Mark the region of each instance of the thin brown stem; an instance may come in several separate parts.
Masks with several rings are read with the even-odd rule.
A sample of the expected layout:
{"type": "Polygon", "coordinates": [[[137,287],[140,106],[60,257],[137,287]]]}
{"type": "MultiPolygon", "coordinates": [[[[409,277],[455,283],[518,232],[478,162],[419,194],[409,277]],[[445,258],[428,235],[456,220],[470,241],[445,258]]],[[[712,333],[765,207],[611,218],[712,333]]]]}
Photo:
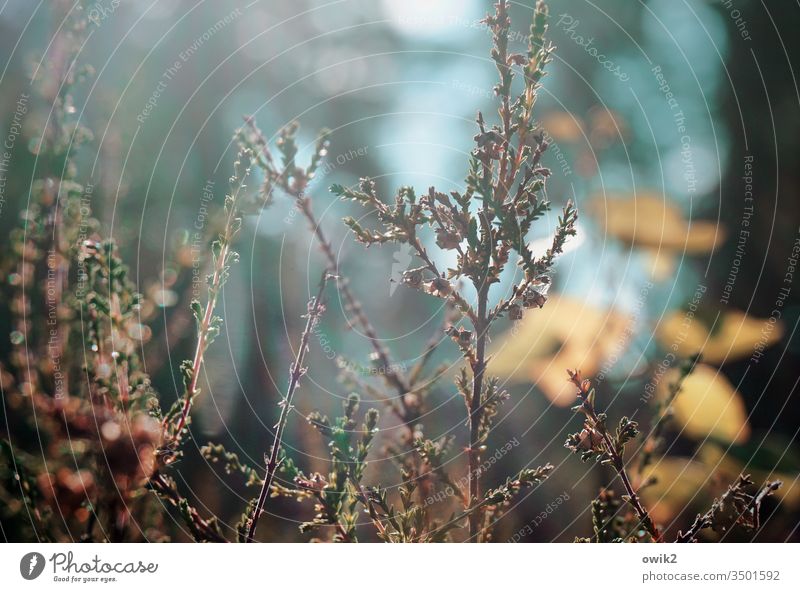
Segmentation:
{"type": "Polygon", "coordinates": [[[383,367],[384,375],[387,381],[393,385],[401,396],[409,391],[409,386],[405,378],[397,372],[386,349],[382,345],[375,329],[366,315],[361,304],[349,288],[349,279],[340,273],[338,260],[329,240],[325,234],[312,209],[310,199],[302,195],[296,198],[298,208],[307,220],[311,229],[318,241],[332,273],[337,279],[337,284],[344,300],[347,308],[363,331],[383,367]]]}
{"type": "MultiPolygon", "coordinates": [[[[481,426],[483,381],[486,368],[485,353],[488,334],[487,308],[489,285],[485,281],[478,291],[478,308],[475,329],[477,338],[474,363],[472,367],[473,375],[473,381],[468,420],[470,431],[469,454],[469,495],[470,505],[476,505],[480,497],[480,451],[481,441],[480,424],[481,426]]],[[[469,534],[471,542],[477,542],[480,529],[480,512],[476,511],[469,514],[469,534]]]]}
{"type": "MultiPolygon", "coordinates": [[[[212,542],[229,542],[209,522],[201,517],[194,507],[186,505],[184,513],[185,519],[190,522],[190,526],[194,535],[198,535],[204,540],[212,542]]],[[[156,472],[151,478],[148,483],[149,487],[163,498],[169,500],[175,507],[180,508],[185,502],[185,500],[174,487],[170,479],[166,478],[163,474],[156,472]]]]}
{"type": "Polygon", "coordinates": [[[356,497],[367,510],[371,520],[380,536],[385,536],[386,530],[381,521],[381,518],[378,514],[373,503],[359,481],[350,473],[349,479],[354,489],[355,489],[356,497]]]}
{"type": "Polygon", "coordinates": [[[455,525],[467,517],[472,522],[474,516],[479,515],[481,509],[490,504],[490,500],[483,500],[477,502],[460,513],[436,528],[428,532],[425,536],[429,539],[444,530],[448,530],[455,525]]]}
{"type": "MultiPolygon", "coordinates": [[[[426,267],[432,274],[438,278],[444,277],[433,260],[429,256],[425,248],[416,234],[415,229],[412,227],[408,229],[409,235],[409,243],[416,252],[418,257],[423,261],[426,267]]],[[[477,320],[477,314],[462,295],[451,285],[450,290],[449,299],[470,318],[474,324],[477,320]]]]}
{"type": "MultiPolygon", "coordinates": [[[[175,431],[175,438],[180,440],[180,435],[185,425],[189,415],[193,399],[197,391],[197,387],[207,343],[211,321],[216,307],[217,296],[214,290],[207,302],[198,333],[198,338],[192,362],[192,373],[190,382],[184,394],[184,402],[180,418],[175,431]]],[[[212,287],[219,285],[223,270],[219,262],[215,267],[211,280],[212,287]]],[[[224,262],[228,249],[227,245],[223,245],[217,261],[224,262]]]]}
{"type": "Polygon", "coordinates": [[[270,492],[275,473],[280,463],[279,456],[283,433],[288,420],[288,414],[292,407],[292,401],[300,379],[306,372],[304,364],[311,333],[323,311],[322,298],[329,274],[327,269],[323,274],[316,297],[309,305],[306,317],[306,323],[296,355],[294,362],[291,367],[289,384],[286,395],[280,403],[281,411],[278,423],[275,430],[273,443],[266,469],[266,473],[260,494],[252,515],[245,542],[253,542],[258,521],[270,492]]]}
{"type": "Polygon", "coordinates": [[[589,381],[581,379],[580,372],[570,372],[570,379],[578,388],[582,403],[581,407],[584,412],[591,422],[592,426],[601,436],[605,450],[616,472],[620,478],[627,493],[628,501],[634,509],[641,523],[650,535],[654,542],[663,542],[663,536],[652,520],[647,510],[643,505],[627,473],[622,455],[607,431],[604,421],[601,421],[596,412],[593,404],[589,381]]]}
{"type": "MultiPolygon", "coordinates": [[[[180,417],[175,430],[172,435],[173,443],[178,443],[189,416],[193,399],[197,393],[197,388],[200,374],[212,327],[212,322],[219,294],[227,274],[231,243],[239,229],[239,219],[238,200],[249,174],[249,167],[239,174],[237,170],[236,185],[227,204],[227,215],[224,229],[218,240],[219,250],[215,255],[213,272],[209,283],[208,298],[204,312],[198,328],[198,338],[192,362],[190,379],[184,393],[184,401],[180,417]]],[[[235,165],[238,170],[239,160],[235,165]]]]}
{"type": "Polygon", "coordinates": [[[641,503],[640,499],[629,478],[626,471],[623,459],[617,450],[605,428],[602,432],[603,439],[613,463],[627,493],[629,502],[633,507],[640,521],[655,542],[663,542],[662,535],[658,528],[654,524],[648,512],[641,503]]]}
{"type": "Polygon", "coordinates": [[[332,275],[336,276],[338,286],[348,310],[362,330],[383,367],[386,380],[396,389],[401,397],[409,391],[409,386],[405,378],[397,372],[388,352],[382,345],[374,327],[366,315],[360,303],[349,288],[349,280],[340,272],[338,260],[330,242],[315,215],[312,206],[311,199],[305,195],[306,187],[305,181],[292,185],[287,182],[286,171],[278,171],[266,138],[255,122],[254,117],[245,117],[246,126],[252,134],[258,149],[257,154],[260,164],[282,189],[285,193],[295,200],[296,206],[307,221],[311,230],[318,241],[332,275]]]}

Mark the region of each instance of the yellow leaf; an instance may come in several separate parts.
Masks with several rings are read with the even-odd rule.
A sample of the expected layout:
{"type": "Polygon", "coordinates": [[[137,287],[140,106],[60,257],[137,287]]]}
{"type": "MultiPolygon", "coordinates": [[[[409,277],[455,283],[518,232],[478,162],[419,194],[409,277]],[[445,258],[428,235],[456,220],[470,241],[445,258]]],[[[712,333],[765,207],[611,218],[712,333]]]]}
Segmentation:
{"type": "Polygon", "coordinates": [[[750,475],[756,486],[760,486],[768,481],[780,480],[783,485],[773,494],[774,498],[788,509],[795,512],[800,506],[800,481],[797,474],[790,474],[777,471],[768,471],[754,467],[750,464],[746,465],[729,454],[720,445],[713,443],[705,443],[697,453],[698,458],[705,466],[724,477],[727,481],[731,482],[742,473],[750,475]]]}
{"type": "Polygon", "coordinates": [[[624,141],[628,135],[628,128],[623,118],[620,113],[613,111],[604,106],[597,106],[592,108],[589,113],[590,137],[592,147],[599,148],[605,147],[616,141],[624,141]]]}
{"type": "Polygon", "coordinates": [[[783,326],[779,323],[770,326],[767,320],[754,318],[737,309],[720,314],[712,334],[709,327],[696,317],[692,318],[686,317],[683,312],[676,312],[661,323],[657,331],[657,338],[662,346],[675,352],[680,356],[688,356],[698,352],[702,352],[704,361],[716,365],[750,356],[753,352],[755,344],[763,342],[767,348],[780,340],[783,335],[783,326]]]}
{"type": "Polygon", "coordinates": [[[691,254],[702,254],[711,252],[726,237],[723,226],[711,221],[686,221],[681,211],[663,195],[647,192],[640,192],[637,196],[622,198],[611,196],[598,196],[590,201],[589,210],[604,227],[607,234],[632,246],[663,249],[691,254]]]}
{"type": "Polygon", "coordinates": [[[667,524],[674,518],[683,512],[690,501],[705,503],[707,496],[702,493],[708,483],[709,469],[701,463],[684,457],[664,457],[657,462],[645,473],[643,481],[655,477],[655,483],[641,490],[641,496],[645,505],[654,520],[658,523],[667,524]]]}
{"type": "Polygon", "coordinates": [[[512,329],[494,339],[490,351],[489,373],[498,376],[511,383],[531,383],[543,391],[546,396],[557,405],[564,406],[572,404],[575,398],[574,388],[568,384],[566,370],[570,368],[578,368],[587,376],[595,375],[610,354],[620,355],[628,343],[624,335],[632,320],[612,310],[599,309],[579,300],[562,296],[552,295],[542,309],[527,310],[523,320],[516,323],[512,329]]]}
{"type": "Polygon", "coordinates": [[[714,497],[718,497],[728,485],[734,482],[741,473],[750,474],[757,487],[769,480],[782,480],[783,486],[772,496],[790,511],[795,511],[800,505],[800,486],[795,479],[797,475],[785,475],[778,473],[768,474],[762,471],[752,471],[727,455],[716,445],[710,444],[702,446],[694,459],[679,457],[666,457],[661,459],[645,472],[644,479],[655,478],[656,483],[641,490],[640,494],[644,504],[655,521],[661,524],[668,524],[690,506],[696,511],[701,511],[704,506],[710,507],[714,497]]]}
{"type": "Polygon", "coordinates": [[[541,122],[541,127],[553,138],[558,141],[563,141],[570,142],[579,140],[584,136],[583,125],[582,121],[577,116],[564,112],[551,112],[542,118],[541,122]]]}
{"type": "MultiPolygon", "coordinates": [[[[750,429],[747,419],[747,412],[741,396],[727,379],[720,371],[705,364],[698,364],[684,382],[682,390],[673,404],[674,416],[677,424],[683,429],[683,433],[698,440],[705,440],[709,435],[721,441],[740,443],[746,441],[750,434],[750,429]]],[[[674,381],[677,371],[671,371],[658,383],[661,396],[665,396],[669,383],[674,381]]]]}

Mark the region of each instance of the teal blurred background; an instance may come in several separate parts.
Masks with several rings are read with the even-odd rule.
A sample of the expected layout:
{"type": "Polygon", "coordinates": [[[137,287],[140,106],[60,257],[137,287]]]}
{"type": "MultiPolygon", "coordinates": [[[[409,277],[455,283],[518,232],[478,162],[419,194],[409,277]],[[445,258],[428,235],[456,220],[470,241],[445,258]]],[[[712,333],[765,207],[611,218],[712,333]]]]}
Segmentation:
{"type": "MultiPolygon", "coordinates": [[[[329,161],[312,186],[314,205],[367,312],[397,359],[411,366],[443,317],[437,300],[392,285],[392,264],[403,259],[392,246],[366,254],[346,233],[340,218],[355,211],[327,193],[330,183],[349,185],[369,174],[386,196],[402,185],[445,190],[462,188],[478,109],[493,117],[495,68],[488,55],[491,38],[479,20],[491,5],[478,0],[340,0],[332,2],[219,0],[100,0],[83,5],[92,30],[79,61],[94,66],[95,76],[76,90],[75,107],[95,138],[78,157],[82,182],[93,185],[92,209],[119,244],[139,286],[155,306],[147,360],[157,389],[168,402],[179,394],[178,364],[193,348],[187,304],[192,295],[192,241],[195,232],[210,233],[221,205],[236,148],[230,139],[245,115],[253,115],[268,136],[294,119],[301,121],[303,150],[307,156],[320,128],[332,129],[329,161]]],[[[800,6],[790,2],[674,0],[552,0],[550,35],[558,49],[536,109],[552,141],[544,162],[553,170],[547,191],[555,205],[574,199],[582,213],[579,235],[559,264],[552,293],[635,319],[631,335],[614,354],[600,387],[614,414],[648,413],[639,400],[642,388],[665,354],[657,335],[662,321],[688,307],[701,284],[705,289],[699,314],[708,324],[735,309],[761,320],[771,316],[799,230],[798,202],[800,98],[793,68],[799,57],[800,6]],[[689,226],[708,224],[719,232],[697,249],[687,246],[691,230],[672,241],[660,218],[653,219],[655,240],[643,243],[640,218],[634,240],[617,231],[610,217],[626,228],[632,196],[652,195],[689,226]],[[754,200],[745,201],[748,183],[754,200]]],[[[303,219],[283,196],[247,222],[239,246],[241,260],[224,292],[225,331],[210,353],[190,447],[218,440],[257,464],[266,445],[308,299],[323,265],[303,219]]],[[[558,510],[522,540],[569,540],[591,528],[587,502],[608,476],[569,457],[562,445],[573,418],[544,386],[550,372],[532,372],[510,382],[512,393],[490,451],[515,437],[521,442],[488,478],[499,479],[529,462],[554,462],[557,473],[506,518],[502,530],[509,538],[563,492],[569,492],[568,511],[558,510]]],[[[748,415],[751,451],[722,447],[751,470],[761,449],[777,450],[782,474],[797,478],[798,466],[798,287],[789,281],[790,293],[781,307],[780,337],[755,364],[748,355],[727,357],[716,364],[738,392],[748,415]]],[[[17,222],[37,167],[29,147],[46,114],[28,78],[63,17],[66,3],[8,0],[0,11],[0,119],[10,132],[20,96],[33,97],[12,150],[0,205],[0,231],[5,235],[17,222]]],[[[337,381],[331,351],[368,366],[367,341],[347,328],[338,297],[332,290],[328,310],[296,408],[334,413],[347,392],[337,381]]],[[[243,488],[191,454],[182,467],[183,484],[203,506],[235,522],[246,498],[243,488]]],[[[424,420],[429,437],[452,430],[463,435],[463,409],[448,382],[433,395],[434,411],[424,420]]],[[[325,453],[314,433],[296,416],[287,436],[301,465],[318,468],[325,453]]],[[[297,540],[298,507],[282,501],[268,523],[285,540],[297,540]]],[[[513,3],[512,46],[521,51],[532,9],[528,1],[513,3]]],[[[696,458],[703,443],[683,434],[669,452],[678,458],[696,458]]],[[[380,453],[369,469],[387,485],[400,479],[380,453]]],[[[798,537],[785,524],[762,533],[767,541],[798,537]]],[[[446,344],[437,351],[437,362],[456,361],[458,351],[446,344]]],[[[552,212],[531,240],[546,238],[556,221],[552,212]]],[[[771,455],[758,469],[768,472],[778,466],[771,455]]],[[[398,428],[385,413],[385,438],[398,428]]],[[[797,522],[797,505],[787,505],[790,525],[797,522]]],[[[696,510],[677,501],[673,512],[696,510]]],[[[583,352],[569,364],[584,365],[583,352]]],[[[593,363],[599,372],[608,355],[593,363]]]]}

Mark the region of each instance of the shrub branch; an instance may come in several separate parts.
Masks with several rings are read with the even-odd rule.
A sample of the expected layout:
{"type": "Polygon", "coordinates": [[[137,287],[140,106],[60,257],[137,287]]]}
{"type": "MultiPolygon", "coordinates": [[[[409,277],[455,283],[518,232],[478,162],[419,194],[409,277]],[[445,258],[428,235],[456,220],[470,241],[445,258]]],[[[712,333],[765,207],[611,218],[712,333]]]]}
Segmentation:
{"type": "Polygon", "coordinates": [[[306,323],[295,359],[290,369],[290,378],[286,396],[279,403],[281,410],[279,419],[275,429],[274,439],[266,466],[266,473],[258,500],[252,514],[245,542],[253,542],[259,518],[263,511],[266,501],[269,496],[275,473],[280,464],[279,455],[281,449],[283,433],[288,420],[289,413],[292,408],[292,401],[301,377],[306,373],[307,369],[304,365],[311,333],[315,325],[324,311],[322,300],[324,291],[329,275],[327,269],[323,274],[316,297],[309,303],[306,318],[306,323]]]}

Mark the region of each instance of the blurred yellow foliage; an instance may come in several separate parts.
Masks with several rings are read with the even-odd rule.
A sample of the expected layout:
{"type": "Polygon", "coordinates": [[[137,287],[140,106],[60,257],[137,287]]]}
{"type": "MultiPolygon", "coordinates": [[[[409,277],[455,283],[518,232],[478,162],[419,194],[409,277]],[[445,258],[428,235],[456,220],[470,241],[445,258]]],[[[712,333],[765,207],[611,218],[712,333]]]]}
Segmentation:
{"type": "Polygon", "coordinates": [[[655,521],[663,525],[667,525],[690,506],[695,513],[711,505],[713,498],[721,494],[727,485],[734,482],[741,473],[750,474],[755,483],[759,485],[769,480],[780,480],[784,484],[774,494],[779,503],[795,511],[800,505],[800,485],[797,481],[797,476],[773,471],[756,470],[727,454],[725,449],[716,444],[709,443],[701,447],[695,458],[677,457],[666,457],[658,461],[643,475],[644,479],[655,479],[655,483],[641,490],[641,495],[655,521]]]}
{"type": "MultiPolygon", "coordinates": [[[[709,436],[725,442],[745,442],[751,433],[747,418],[747,412],[742,397],[724,375],[717,369],[704,364],[697,364],[694,370],[684,381],[682,390],[673,403],[674,418],[684,434],[698,440],[704,440],[709,436]]],[[[677,370],[672,370],[659,384],[660,396],[666,396],[669,383],[674,381],[677,375],[677,370]]]]}
{"type": "Polygon", "coordinates": [[[686,221],[682,211],[663,195],[651,192],[641,192],[634,197],[596,196],[589,203],[589,210],[597,221],[603,225],[608,235],[632,246],[695,254],[703,254],[711,252],[725,237],[725,230],[721,225],[710,221],[686,221]]]}
{"type": "Polygon", "coordinates": [[[698,318],[694,318],[691,324],[685,324],[682,312],[675,312],[659,325],[656,335],[659,342],[667,349],[677,346],[676,354],[685,357],[697,352],[702,352],[704,361],[714,364],[720,364],[749,356],[753,353],[754,345],[762,339],[762,331],[767,347],[780,340],[783,334],[782,326],[778,323],[772,331],[763,332],[767,320],[751,317],[738,310],[720,313],[713,331],[698,318]]]}
{"type": "Polygon", "coordinates": [[[570,113],[556,111],[552,111],[542,118],[540,123],[542,128],[553,138],[557,141],[572,142],[579,140],[584,137],[584,125],[580,118],[570,113]]]}
{"type": "Polygon", "coordinates": [[[617,141],[625,140],[629,134],[628,126],[621,114],[615,111],[609,109],[605,106],[597,105],[590,109],[588,117],[590,130],[590,139],[591,143],[594,148],[604,148],[617,141]]]}
{"type": "Polygon", "coordinates": [[[683,511],[689,503],[693,501],[698,505],[706,506],[714,497],[702,494],[709,484],[709,469],[702,462],[682,457],[665,457],[656,462],[645,474],[642,481],[654,479],[654,483],[639,491],[654,520],[663,525],[668,525],[670,521],[683,511]]]}
{"type": "Polygon", "coordinates": [[[612,353],[621,354],[627,344],[627,334],[630,329],[631,319],[613,310],[594,307],[583,301],[563,296],[553,295],[542,309],[531,310],[511,329],[495,339],[491,348],[490,372],[513,384],[530,382],[542,390],[549,400],[560,406],[573,405],[575,398],[575,388],[567,382],[566,368],[579,368],[587,376],[593,376],[612,353]]]}

